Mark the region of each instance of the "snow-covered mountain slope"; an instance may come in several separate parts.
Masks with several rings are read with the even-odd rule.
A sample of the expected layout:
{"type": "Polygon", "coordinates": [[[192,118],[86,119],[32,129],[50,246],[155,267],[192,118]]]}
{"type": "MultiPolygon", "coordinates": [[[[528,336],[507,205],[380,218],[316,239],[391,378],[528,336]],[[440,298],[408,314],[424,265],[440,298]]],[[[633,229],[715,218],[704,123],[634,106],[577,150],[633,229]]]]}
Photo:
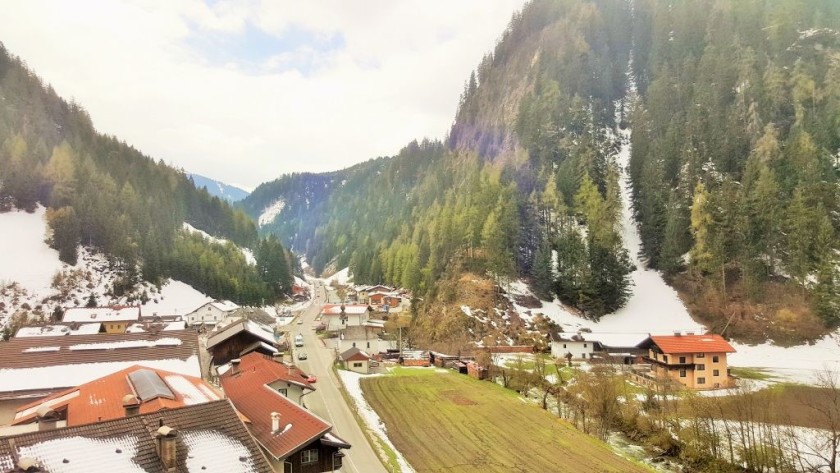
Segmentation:
{"type": "MultiPolygon", "coordinates": [[[[126,303],[127,297],[116,298],[109,295],[116,276],[103,256],[80,247],[78,262],[74,267],[61,262],[56,251],[46,245],[47,231],[44,207],[38,207],[34,213],[15,211],[0,214],[0,309],[0,329],[6,324],[14,313],[22,309],[47,316],[58,306],[69,307],[85,305],[92,292],[100,305],[126,303]]],[[[142,314],[182,315],[212,299],[181,282],[170,280],[159,289],[152,285],[144,284],[137,288],[135,294],[138,298],[145,292],[148,299],[142,306],[142,314]]]]}
{"type": "Polygon", "coordinates": [[[188,175],[192,178],[196,188],[206,188],[209,194],[220,198],[229,202],[236,202],[243,199],[249,195],[249,192],[235,186],[223,183],[219,181],[200,175],[192,173],[188,175]]]}
{"type": "MultiPolygon", "coordinates": [[[[189,224],[185,222],[182,227],[187,231],[191,233],[195,233],[201,235],[205,239],[211,242],[223,245],[227,244],[229,242],[228,240],[215,237],[207,233],[202,230],[196,228],[189,224]]],[[[256,260],[253,251],[247,248],[240,248],[240,250],[243,254],[249,264],[256,265],[256,260]]]]}
{"type": "Polygon", "coordinates": [[[275,219],[285,207],[285,201],[281,199],[278,199],[264,209],[260,215],[258,219],[258,223],[260,227],[261,227],[273,222],[275,219]]]}

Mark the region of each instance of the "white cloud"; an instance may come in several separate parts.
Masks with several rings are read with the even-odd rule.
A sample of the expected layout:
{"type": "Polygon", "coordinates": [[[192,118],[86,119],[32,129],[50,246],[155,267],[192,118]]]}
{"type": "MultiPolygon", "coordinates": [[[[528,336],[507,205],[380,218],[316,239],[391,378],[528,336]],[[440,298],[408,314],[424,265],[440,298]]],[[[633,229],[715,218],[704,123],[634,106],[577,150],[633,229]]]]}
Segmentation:
{"type": "Polygon", "coordinates": [[[484,0],[339,1],[300,2],[267,0],[260,2],[218,1],[208,5],[198,1],[31,1],[9,4],[0,18],[0,40],[66,98],[73,98],[88,110],[99,130],[117,136],[146,153],[192,172],[251,187],[287,172],[334,170],[381,155],[393,155],[412,138],[443,137],[452,121],[464,81],[486,52],[491,51],[514,11],[522,6],[524,0],[484,0]],[[232,39],[248,34],[248,28],[289,47],[268,53],[255,64],[236,58],[218,64],[211,50],[194,47],[195,38],[232,39]]]}

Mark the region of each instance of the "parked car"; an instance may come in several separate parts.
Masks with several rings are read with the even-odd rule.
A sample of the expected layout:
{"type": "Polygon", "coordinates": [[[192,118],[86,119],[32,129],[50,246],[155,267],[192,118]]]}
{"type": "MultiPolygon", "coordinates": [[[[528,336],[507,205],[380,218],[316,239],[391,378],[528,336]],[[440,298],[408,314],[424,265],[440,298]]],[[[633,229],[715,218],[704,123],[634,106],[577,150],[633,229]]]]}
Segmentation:
{"type": "Polygon", "coordinates": [[[307,353],[302,351],[298,353],[298,359],[301,360],[307,360],[307,353]]]}
{"type": "Polygon", "coordinates": [[[315,375],[311,375],[307,378],[307,382],[312,383],[313,383],[317,382],[317,378],[315,375]]]}
{"type": "Polygon", "coordinates": [[[299,317],[296,323],[299,325],[303,324],[303,320],[300,318],[299,317]]]}

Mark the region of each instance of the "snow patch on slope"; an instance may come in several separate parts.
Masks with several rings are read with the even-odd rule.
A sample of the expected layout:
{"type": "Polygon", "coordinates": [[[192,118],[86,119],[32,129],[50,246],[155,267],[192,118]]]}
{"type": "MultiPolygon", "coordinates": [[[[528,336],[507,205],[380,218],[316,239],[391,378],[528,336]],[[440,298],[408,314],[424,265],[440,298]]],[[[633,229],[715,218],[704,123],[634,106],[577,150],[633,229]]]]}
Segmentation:
{"type": "Polygon", "coordinates": [[[51,291],[52,276],[63,267],[58,258],[58,252],[45,244],[47,228],[45,217],[46,208],[39,206],[34,213],[27,213],[23,211],[14,211],[0,214],[0,249],[0,284],[16,282],[31,292],[45,293],[51,291]]]}
{"type": "Polygon", "coordinates": [[[285,207],[285,202],[281,199],[277,200],[265,208],[261,214],[258,219],[258,223],[260,227],[272,223],[275,219],[285,207]]]}
{"type": "MultiPolygon", "coordinates": [[[[184,222],[183,227],[187,232],[201,235],[204,239],[216,244],[225,245],[229,243],[229,240],[218,238],[211,235],[201,230],[194,227],[188,223],[184,222]]],[[[256,265],[256,260],[251,250],[247,248],[239,248],[248,263],[252,265],[256,265]]]]}

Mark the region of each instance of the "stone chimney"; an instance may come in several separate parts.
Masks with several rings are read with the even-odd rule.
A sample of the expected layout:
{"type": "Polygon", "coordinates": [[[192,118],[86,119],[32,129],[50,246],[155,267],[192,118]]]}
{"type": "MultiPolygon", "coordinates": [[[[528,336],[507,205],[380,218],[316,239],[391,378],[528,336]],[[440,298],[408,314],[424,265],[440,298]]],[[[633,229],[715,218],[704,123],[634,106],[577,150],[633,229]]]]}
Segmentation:
{"type": "Polygon", "coordinates": [[[272,427],[271,431],[273,432],[271,433],[277,433],[280,429],[280,414],[276,412],[272,412],[271,415],[272,427]]]}
{"type": "Polygon", "coordinates": [[[56,429],[59,416],[53,409],[48,406],[43,405],[36,410],[36,420],[38,424],[38,430],[41,431],[51,430],[56,429]]]}
{"type": "Polygon", "coordinates": [[[156,431],[156,449],[159,457],[167,473],[175,473],[176,469],[177,457],[176,443],[177,437],[177,431],[167,426],[163,425],[156,431]]]}
{"type": "Polygon", "coordinates": [[[138,415],[140,410],[140,403],[138,399],[135,395],[131,394],[126,394],[122,399],[122,404],[124,408],[125,417],[129,417],[138,415]]]}

